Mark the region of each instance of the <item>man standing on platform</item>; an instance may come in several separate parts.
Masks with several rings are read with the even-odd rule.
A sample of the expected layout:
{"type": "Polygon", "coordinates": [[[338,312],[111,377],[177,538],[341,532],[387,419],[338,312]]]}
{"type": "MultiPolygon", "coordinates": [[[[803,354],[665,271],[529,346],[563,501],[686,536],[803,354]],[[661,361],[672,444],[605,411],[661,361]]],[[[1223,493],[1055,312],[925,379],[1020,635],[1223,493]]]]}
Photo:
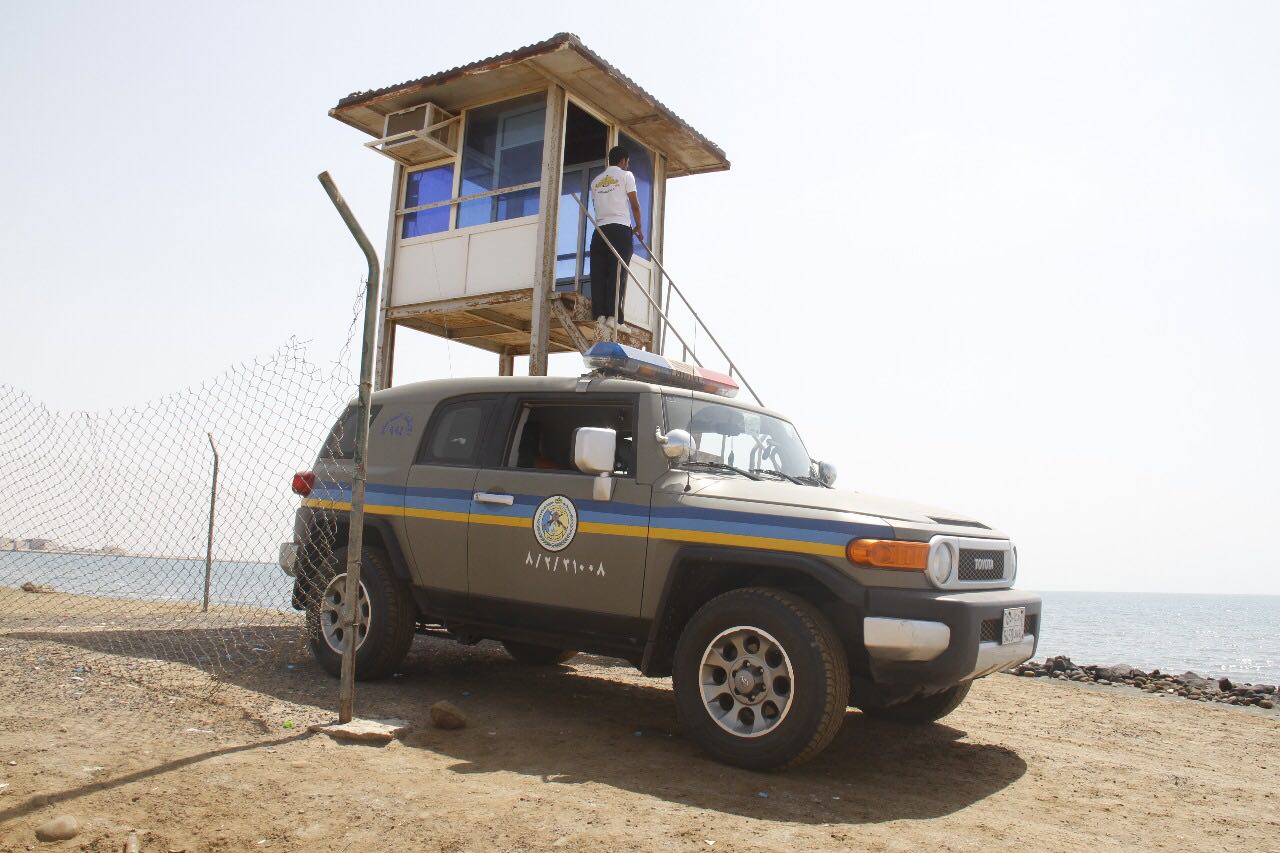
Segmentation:
{"type": "Polygon", "coordinates": [[[590,249],[592,310],[596,325],[596,340],[604,340],[609,337],[609,330],[624,322],[623,309],[628,273],[619,264],[610,244],[628,266],[633,254],[632,234],[643,240],[641,213],[634,176],[629,170],[629,151],[620,145],[609,150],[609,167],[592,182],[590,188],[597,226],[592,236],[590,249]]]}

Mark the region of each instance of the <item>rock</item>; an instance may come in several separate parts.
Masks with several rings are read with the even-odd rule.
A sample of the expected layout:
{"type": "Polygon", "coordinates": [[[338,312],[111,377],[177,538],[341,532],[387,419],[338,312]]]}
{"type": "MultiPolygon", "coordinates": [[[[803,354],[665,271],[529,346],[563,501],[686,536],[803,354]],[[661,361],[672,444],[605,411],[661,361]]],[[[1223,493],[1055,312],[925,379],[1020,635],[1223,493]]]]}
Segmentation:
{"type": "Polygon", "coordinates": [[[1228,677],[1223,677],[1218,680],[1218,688],[1223,691],[1231,691],[1234,687],[1234,686],[1228,677]]]}
{"type": "Polygon", "coordinates": [[[44,585],[37,584],[31,581],[27,581],[22,584],[20,588],[22,591],[32,593],[50,593],[54,592],[53,587],[44,585]]]}
{"type": "Polygon", "coordinates": [[[447,701],[438,701],[430,706],[429,711],[432,722],[437,728],[453,730],[464,728],[467,724],[467,717],[461,709],[447,701]]]}
{"type": "Polygon", "coordinates": [[[45,842],[70,840],[80,833],[80,826],[75,817],[68,815],[62,815],[45,822],[35,829],[36,837],[41,841],[45,842]]]}
{"type": "Polygon", "coordinates": [[[1274,702],[1269,699],[1262,699],[1257,702],[1257,706],[1261,708],[1269,710],[1274,708],[1274,702]]]}
{"type": "Polygon", "coordinates": [[[348,723],[317,724],[310,726],[308,730],[324,733],[335,739],[377,743],[388,743],[393,739],[408,732],[412,726],[407,721],[399,719],[387,719],[375,720],[355,719],[348,723]]]}
{"type": "Polygon", "coordinates": [[[1119,664],[1110,666],[1097,668],[1097,677],[1111,681],[1117,681],[1139,675],[1145,676],[1145,673],[1127,664],[1119,664]]]}
{"type": "Polygon", "coordinates": [[[1216,680],[1207,678],[1193,672],[1189,671],[1182,675],[1180,679],[1183,684],[1190,688],[1202,690],[1208,689],[1213,690],[1217,690],[1218,684],[1216,680]]]}
{"type": "Polygon", "coordinates": [[[1260,684],[1253,687],[1253,692],[1266,695],[1271,695],[1276,693],[1276,688],[1274,685],[1260,684]]]}

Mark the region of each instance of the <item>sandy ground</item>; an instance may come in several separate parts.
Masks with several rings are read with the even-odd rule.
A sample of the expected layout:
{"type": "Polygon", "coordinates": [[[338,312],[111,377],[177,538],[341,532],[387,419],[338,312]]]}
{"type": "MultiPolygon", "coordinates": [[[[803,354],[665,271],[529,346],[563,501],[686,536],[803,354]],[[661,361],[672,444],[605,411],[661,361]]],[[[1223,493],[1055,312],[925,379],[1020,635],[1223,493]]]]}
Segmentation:
{"type": "Polygon", "coordinates": [[[0,596],[0,785],[0,850],[120,851],[130,829],[138,830],[142,851],[659,850],[918,850],[1114,848],[1280,850],[1280,715],[1106,688],[998,675],[978,683],[966,704],[941,723],[916,729],[877,722],[851,710],[834,745],[813,763],[780,774],[750,773],[713,763],[678,731],[668,680],[649,680],[614,661],[582,655],[563,667],[531,668],[517,664],[491,643],[469,648],[420,637],[400,676],[358,689],[359,714],[408,718],[417,726],[405,739],[385,746],[345,745],[305,731],[307,723],[331,719],[337,685],[314,665],[290,628],[264,628],[252,638],[261,665],[230,671],[218,688],[180,660],[191,651],[160,630],[154,652],[169,659],[159,671],[113,650],[149,648],[145,629],[123,641],[93,632],[41,632],[17,623],[13,596],[0,596]],[[61,813],[76,816],[84,829],[73,841],[42,844],[33,836],[36,825],[61,813]],[[453,701],[470,716],[467,729],[447,732],[430,727],[426,708],[439,698],[453,701]]]}

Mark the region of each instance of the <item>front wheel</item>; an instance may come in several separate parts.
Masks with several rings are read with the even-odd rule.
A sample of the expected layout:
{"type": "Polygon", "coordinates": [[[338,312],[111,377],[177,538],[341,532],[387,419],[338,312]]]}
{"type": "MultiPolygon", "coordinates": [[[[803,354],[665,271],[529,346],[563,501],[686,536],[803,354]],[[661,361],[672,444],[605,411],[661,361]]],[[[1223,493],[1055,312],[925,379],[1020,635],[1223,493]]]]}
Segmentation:
{"type": "MultiPolygon", "coordinates": [[[[385,552],[368,546],[361,549],[361,571],[356,616],[356,679],[374,680],[391,675],[407,654],[415,633],[415,610],[407,586],[392,573],[385,552]]],[[[314,657],[333,676],[340,675],[344,632],[340,621],[346,593],[346,569],[348,549],[343,547],[333,551],[313,580],[319,594],[310,596],[306,611],[307,635],[314,657]]]]}
{"type": "Polygon", "coordinates": [[[936,721],[955,711],[968,695],[973,681],[966,681],[938,693],[914,698],[897,704],[882,706],[869,703],[855,703],[864,713],[877,718],[900,723],[920,725],[936,721]]]}
{"type": "Polygon", "coordinates": [[[815,756],[832,741],[843,720],[850,682],[843,647],[829,621],[810,603],[794,594],[765,588],[747,588],[722,594],[704,605],[687,623],[678,642],[673,669],[673,683],[678,715],[691,736],[718,760],[741,767],[762,770],[797,764],[815,756]]]}

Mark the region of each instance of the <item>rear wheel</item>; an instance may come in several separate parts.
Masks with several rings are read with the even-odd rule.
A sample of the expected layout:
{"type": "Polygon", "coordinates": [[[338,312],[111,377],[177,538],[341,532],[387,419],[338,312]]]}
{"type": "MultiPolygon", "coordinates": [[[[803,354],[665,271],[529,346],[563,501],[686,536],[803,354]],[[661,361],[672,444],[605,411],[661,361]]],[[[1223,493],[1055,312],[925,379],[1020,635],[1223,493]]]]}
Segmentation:
{"type": "Polygon", "coordinates": [[[511,657],[523,664],[532,665],[552,665],[566,662],[575,656],[577,652],[539,645],[512,641],[502,641],[502,644],[511,657]]]}
{"type": "Polygon", "coordinates": [[[939,693],[914,698],[901,703],[885,706],[880,706],[869,703],[855,703],[864,713],[877,718],[907,724],[921,725],[936,721],[955,711],[966,698],[973,681],[965,681],[939,693]]]}
{"type": "Polygon", "coordinates": [[[680,636],[674,663],[673,684],[679,717],[691,736],[720,761],[752,769],[768,769],[800,763],[816,755],[832,741],[843,720],[849,677],[843,647],[829,622],[812,604],[793,594],[765,588],[750,588],[728,592],[708,602],[692,617],[680,636]]]}
{"type": "MultiPolygon", "coordinates": [[[[372,547],[361,550],[361,577],[356,616],[356,679],[375,680],[390,675],[406,656],[414,636],[416,612],[407,586],[392,573],[385,552],[372,547]]],[[[306,619],[308,639],[314,656],[329,673],[336,676],[340,674],[344,632],[340,621],[346,594],[346,568],[348,549],[343,547],[334,551],[312,580],[317,593],[308,597],[306,619]]]]}

